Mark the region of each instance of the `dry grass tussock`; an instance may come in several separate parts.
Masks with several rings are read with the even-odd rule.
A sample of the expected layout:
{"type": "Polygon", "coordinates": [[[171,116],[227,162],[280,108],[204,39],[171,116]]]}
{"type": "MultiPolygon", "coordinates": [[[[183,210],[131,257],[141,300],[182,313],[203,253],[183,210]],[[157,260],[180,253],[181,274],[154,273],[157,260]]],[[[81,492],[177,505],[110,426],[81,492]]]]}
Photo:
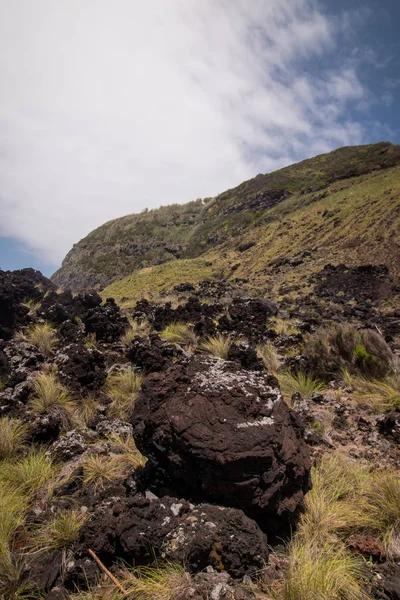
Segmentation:
{"type": "Polygon", "coordinates": [[[342,454],[325,455],[313,470],[313,488],[307,495],[297,531],[288,546],[287,553],[288,563],[282,579],[273,585],[269,591],[275,600],[366,600],[372,598],[368,593],[366,563],[346,549],[346,538],[355,533],[372,534],[383,543],[386,554],[390,559],[400,555],[400,542],[398,534],[400,525],[400,474],[392,469],[374,470],[367,465],[352,461],[342,454]]]}
{"type": "Polygon", "coordinates": [[[364,482],[360,504],[362,512],[361,525],[365,530],[373,534],[382,541],[385,551],[389,558],[396,559],[400,559],[400,473],[392,468],[385,468],[387,469],[369,472],[364,482]]]}
{"type": "Polygon", "coordinates": [[[94,454],[88,457],[84,465],[84,483],[89,486],[92,485],[96,488],[100,488],[112,481],[124,479],[134,469],[142,467],[146,464],[146,459],[137,449],[131,436],[123,437],[117,435],[113,435],[108,438],[117,453],[109,455],[104,455],[94,454]]]}
{"type": "Polygon", "coordinates": [[[350,384],[354,390],[353,397],[360,403],[370,405],[376,412],[383,412],[394,409],[400,408],[400,375],[397,373],[382,379],[368,379],[364,377],[356,376],[352,376],[346,369],[342,374],[343,380],[350,384]]]}
{"type": "Polygon", "coordinates": [[[29,311],[29,316],[35,316],[41,306],[41,302],[38,301],[33,298],[32,298],[27,301],[21,304],[30,310],[29,311]]]}
{"type": "Polygon", "coordinates": [[[282,393],[289,403],[294,393],[299,393],[305,397],[310,397],[315,392],[321,392],[325,390],[326,386],[323,381],[316,379],[311,375],[300,371],[294,374],[288,371],[277,374],[282,393]]]}
{"type": "Polygon", "coordinates": [[[289,319],[284,319],[276,317],[276,318],[269,320],[267,324],[267,327],[274,330],[278,335],[290,335],[299,334],[300,330],[298,327],[296,322],[289,319]]]}
{"type": "Polygon", "coordinates": [[[12,600],[21,600],[24,589],[21,586],[22,558],[16,553],[17,539],[17,532],[23,527],[25,520],[25,515],[28,507],[26,502],[14,493],[7,492],[3,490],[0,493],[0,519],[1,523],[0,532],[0,597],[12,600]]]}
{"type": "Polygon", "coordinates": [[[57,472],[58,468],[52,460],[46,453],[45,449],[32,449],[29,453],[18,460],[11,460],[0,462],[0,486],[3,485],[14,491],[23,495],[34,496],[39,490],[52,482],[57,472]]]}
{"type": "Polygon", "coordinates": [[[177,564],[167,564],[152,568],[151,567],[123,568],[117,575],[118,580],[127,592],[126,596],[114,586],[107,581],[94,588],[87,591],[74,594],[71,594],[71,600],[182,600],[186,600],[188,596],[188,591],[192,585],[190,574],[177,564]]]}
{"type": "Polygon", "coordinates": [[[0,461],[10,458],[14,456],[25,447],[29,429],[27,425],[18,419],[7,417],[0,417],[0,461]]]}
{"type": "Polygon", "coordinates": [[[39,415],[45,413],[54,413],[60,416],[64,427],[66,429],[74,424],[76,408],[75,404],[70,398],[69,391],[64,385],[60,383],[54,371],[48,373],[42,372],[36,373],[33,379],[34,394],[33,398],[29,401],[29,406],[33,413],[39,415]]]}
{"type": "Polygon", "coordinates": [[[125,570],[121,575],[121,581],[124,587],[128,592],[128,597],[132,597],[136,600],[168,600],[184,600],[187,596],[187,592],[190,586],[190,576],[181,566],[173,564],[167,564],[159,568],[143,567],[139,567],[129,570],[125,570]]]}
{"type": "Polygon", "coordinates": [[[224,335],[220,334],[215,336],[207,338],[204,342],[201,343],[199,347],[200,351],[210,354],[218,358],[227,359],[228,355],[232,342],[231,337],[224,335]]]}
{"type": "Polygon", "coordinates": [[[363,481],[365,477],[365,471],[356,463],[351,462],[341,455],[323,456],[318,467],[313,469],[312,474],[313,489],[306,495],[304,505],[305,509],[298,527],[297,535],[303,539],[312,540],[317,543],[322,544],[338,534],[343,534],[351,532],[362,517],[362,512],[360,508],[359,497],[363,481]]]}
{"type": "Polygon", "coordinates": [[[136,337],[144,337],[149,335],[151,329],[150,325],[147,320],[138,321],[138,320],[131,319],[130,320],[128,316],[129,322],[129,326],[121,337],[121,343],[125,346],[129,346],[136,337]]]}
{"type": "Polygon", "coordinates": [[[276,374],[279,369],[281,365],[281,361],[277,350],[273,344],[267,341],[266,343],[258,345],[256,349],[258,357],[262,359],[263,362],[266,369],[269,373],[276,374]]]}
{"type": "Polygon", "coordinates": [[[167,326],[161,333],[160,331],[160,337],[166,341],[187,347],[188,350],[194,351],[198,344],[198,338],[188,324],[184,323],[172,323],[167,326]]]}
{"type": "Polygon", "coordinates": [[[31,541],[31,545],[34,551],[40,550],[42,551],[57,548],[64,548],[76,541],[78,539],[80,530],[87,516],[79,510],[74,509],[70,510],[61,510],[48,522],[34,531],[31,541]]]}
{"type": "Polygon", "coordinates": [[[26,516],[30,507],[39,494],[48,492],[55,479],[57,468],[43,450],[31,450],[30,453],[17,460],[13,457],[0,462],[0,598],[7,598],[7,600],[21,600],[33,597],[28,592],[29,584],[21,584],[21,578],[23,563],[23,556],[27,549],[27,542],[29,534],[26,528],[26,516]]]}
{"type": "Polygon", "coordinates": [[[132,366],[122,371],[109,375],[106,382],[105,390],[112,400],[109,410],[109,416],[124,420],[128,419],[133,409],[134,405],[139,393],[143,378],[132,366]]]}
{"type": "Polygon", "coordinates": [[[97,398],[94,394],[89,394],[89,395],[81,399],[78,405],[77,410],[78,420],[84,423],[87,428],[92,424],[101,405],[97,398]]]}
{"type": "Polygon", "coordinates": [[[58,342],[57,334],[56,330],[51,323],[45,322],[43,323],[38,323],[31,326],[27,332],[18,332],[15,337],[19,341],[26,341],[37,347],[40,352],[46,357],[51,356],[53,348],[58,342]]]}
{"type": "Polygon", "coordinates": [[[364,585],[366,581],[366,569],[362,560],[349,553],[342,544],[331,545],[327,543],[320,548],[309,542],[304,543],[296,539],[289,547],[288,566],[285,577],[278,591],[272,596],[280,600],[369,600],[370,597],[364,585]]]}

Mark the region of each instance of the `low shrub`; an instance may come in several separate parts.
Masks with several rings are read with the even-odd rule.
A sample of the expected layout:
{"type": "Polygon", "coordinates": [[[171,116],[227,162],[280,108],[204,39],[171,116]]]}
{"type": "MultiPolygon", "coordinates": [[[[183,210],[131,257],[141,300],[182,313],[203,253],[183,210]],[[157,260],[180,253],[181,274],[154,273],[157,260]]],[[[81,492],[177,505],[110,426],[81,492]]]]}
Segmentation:
{"type": "Polygon", "coordinates": [[[371,330],[364,330],[358,331],[349,326],[336,324],[327,328],[321,328],[311,336],[305,345],[303,353],[307,359],[314,376],[328,380],[346,369],[353,374],[358,374],[368,378],[381,378],[389,374],[394,366],[394,356],[386,342],[378,332],[371,330]]]}

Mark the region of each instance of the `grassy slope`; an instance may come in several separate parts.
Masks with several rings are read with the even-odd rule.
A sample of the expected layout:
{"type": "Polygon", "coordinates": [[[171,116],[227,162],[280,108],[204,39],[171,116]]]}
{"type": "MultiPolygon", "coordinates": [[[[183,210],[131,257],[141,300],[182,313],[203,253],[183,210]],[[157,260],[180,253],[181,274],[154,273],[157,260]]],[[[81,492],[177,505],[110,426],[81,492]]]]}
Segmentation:
{"type": "Polygon", "coordinates": [[[294,204],[308,202],[308,195],[303,192],[321,190],[334,181],[347,181],[350,177],[381,170],[400,163],[400,146],[383,143],[374,145],[342,148],[331,153],[319,156],[266,175],[260,175],[212,199],[199,200],[183,205],[173,205],[135,215],[130,215],[107,223],[91,233],[68,253],[61,269],[52,277],[58,285],[76,288],[95,285],[103,287],[109,283],[144,268],[179,259],[196,258],[225,243],[232,244],[232,240],[245,238],[255,225],[266,221],[279,213],[262,203],[258,206],[250,206],[253,201],[271,190],[280,190],[294,198],[294,204]]]}
{"type": "Polygon", "coordinates": [[[320,192],[291,196],[268,211],[268,223],[261,217],[258,224],[246,230],[240,237],[240,244],[249,241],[257,243],[245,252],[237,251],[238,240],[233,238],[197,258],[189,260],[177,260],[137,272],[107,287],[104,291],[104,296],[114,296],[128,306],[145,293],[155,296],[169,292],[176,284],[183,282],[197,283],[203,280],[226,278],[245,278],[249,280],[248,287],[252,292],[279,297],[283,286],[294,294],[311,290],[310,277],[328,263],[354,265],[370,263],[386,263],[395,279],[400,281],[400,166],[333,183],[324,190],[323,199],[320,192]],[[270,264],[277,259],[291,257],[306,250],[311,251],[311,256],[302,264],[294,268],[287,265],[277,268],[270,264]]]}

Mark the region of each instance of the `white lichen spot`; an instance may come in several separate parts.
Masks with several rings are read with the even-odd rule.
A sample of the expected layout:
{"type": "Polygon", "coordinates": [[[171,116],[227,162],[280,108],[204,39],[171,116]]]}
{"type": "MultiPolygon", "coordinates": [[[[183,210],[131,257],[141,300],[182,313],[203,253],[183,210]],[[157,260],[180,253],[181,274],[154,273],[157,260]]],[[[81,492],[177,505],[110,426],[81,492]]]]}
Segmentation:
{"type": "Polygon", "coordinates": [[[211,599],[214,600],[220,600],[221,596],[221,593],[225,591],[225,585],[221,583],[218,583],[211,593],[211,599]]]}
{"type": "Polygon", "coordinates": [[[243,428],[256,427],[272,425],[274,423],[274,419],[271,417],[263,417],[262,419],[251,422],[246,422],[237,424],[237,428],[243,428]]]}
{"type": "Polygon", "coordinates": [[[192,385],[186,392],[188,395],[193,388],[193,384],[201,388],[204,393],[208,393],[225,390],[239,392],[248,398],[257,396],[257,402],[261,397],[270,396],[271,409],[275,402],[281,400],[281,395],[278,388],[268,385],[265,374],[246,371],[232,372],[228,370],[226,361],[213,359],[209,358],[204,361],[208,367],[207,371],[199,372],[194,376],[192,385]]]}
{"type": "Polygon", "coordinates": [[[179,516],[181,510],[183,505],[182,503],[175,503],[170,506],[171,511],[175,517],[179,516]]]}

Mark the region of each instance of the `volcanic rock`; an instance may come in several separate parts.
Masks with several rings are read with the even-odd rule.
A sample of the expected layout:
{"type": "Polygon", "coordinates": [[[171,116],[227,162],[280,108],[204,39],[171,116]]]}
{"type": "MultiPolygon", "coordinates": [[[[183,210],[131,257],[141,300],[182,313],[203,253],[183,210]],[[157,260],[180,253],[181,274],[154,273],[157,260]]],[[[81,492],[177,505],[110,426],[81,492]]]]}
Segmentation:
{"type": "Polygon", "coordinates": [[[229,314],[229,319],[226,315],[219,320],[219,327],[221,331],[243,335],[248,339],[256,342],[263,341],[267,334],[266,324],[267,319],[277,314],[278,310],[277,305],[269,300],[256,298],[234,298],[228,310],[229,314]]]}
{"type": "Polygon", "coordinates": [[[4,382],[5,378],[6,379],[10,372],[10,368],[9,361],[7,356],[3,350],[3,346],[4,347],[2,342],[0,342],[0,379],[4,382]]]}
{"type": "Polygon", "coordinates": [[[129,324],[127,319],[121,315],[121,311],[113,298],[108,298],[104,306],[98,306],[89,310],[83,315],[82,320],[85,325],[85,329],[86,333],[94,333],[98,342],[117,342],[125,331],[129,324]]]}
{"type": "Polygon", "coordinates": [[[106,375],[104,359],[101,353],[97,350],[93,348],[87,348],[82,344],[71,344],[63,348],[62,352],[57,355],[56,362],[59,368],[58,374],[62,382],[79,392],[86,390],[95,390],[101,388],[106,379],[106,375]]]}
{"type": "Polygon", "coordinates": [[[294,520],[302,504],[304,495],[310,488],[310,461],[308,448],[302,437],[303,431],[297,416],[283,401],[275,378],[267,374],[243,370],[238,364],[218,359],[193,357],[179,361],[162,374],[153,373],[145,379],[132,418],[134,437],[139,450],[170,477],[180,495],[215,501],[224,505],[238,507],[268,530],[285,528],[294,520]]]}
{"type": "Polygon", "coordinates": [[[152,372],[167,370],[173,363],[174,358],[183,355],[182,351],[175,346],[164,341],[156,334],[151,334],[148,339],[137,337],[131,343],[126,352],[127,358],[138,368],[146,372],[152,372]]]}
{"type": "Polygon", "coordinates": [[[96,513],[82,528],[78,554],[83,556],[90,547],[106,564],[118,557],[135,564],[151,564],[156,557],[186,565],[192,571],[201,571],[210,565],[219,571],[226,570],[236,578],[260,569],[268,557],[267,539],[255,522],[248,518],[240,510],[205,504],[195,507],[184,500],[180,500],[166,496],[160,499],[137,494],[130,499],[122,499],[110,506],[110,501],[96,513]]]}
{"type": "Polygon", "coordinates": [[[390,600],[400,600],[400,565],[393,563],[388,563],[383,564],[376,567],[376,571],[377,571],[380,577],[379,583],[377,587],[384,592],[383,598],[390,600]]]}
{"type": "Polygon", "coordinates": [[[29,321],[29,309],[20,303],[30,300],[36,301],[41,299],[44,295],[45,291],[51,289],[55,286],[45,277],[40,272],[30,268],[13,271],[2,271],[0,268],[0,338],[7,340],[11,338],[15,330],[29,321]]]}
{"type": "Polygon", "coordinates": [[[400,409],[394,409],[381,417],[378,421],[378,429],[381,434],[398,443],[400,443],[400,409]]]}

